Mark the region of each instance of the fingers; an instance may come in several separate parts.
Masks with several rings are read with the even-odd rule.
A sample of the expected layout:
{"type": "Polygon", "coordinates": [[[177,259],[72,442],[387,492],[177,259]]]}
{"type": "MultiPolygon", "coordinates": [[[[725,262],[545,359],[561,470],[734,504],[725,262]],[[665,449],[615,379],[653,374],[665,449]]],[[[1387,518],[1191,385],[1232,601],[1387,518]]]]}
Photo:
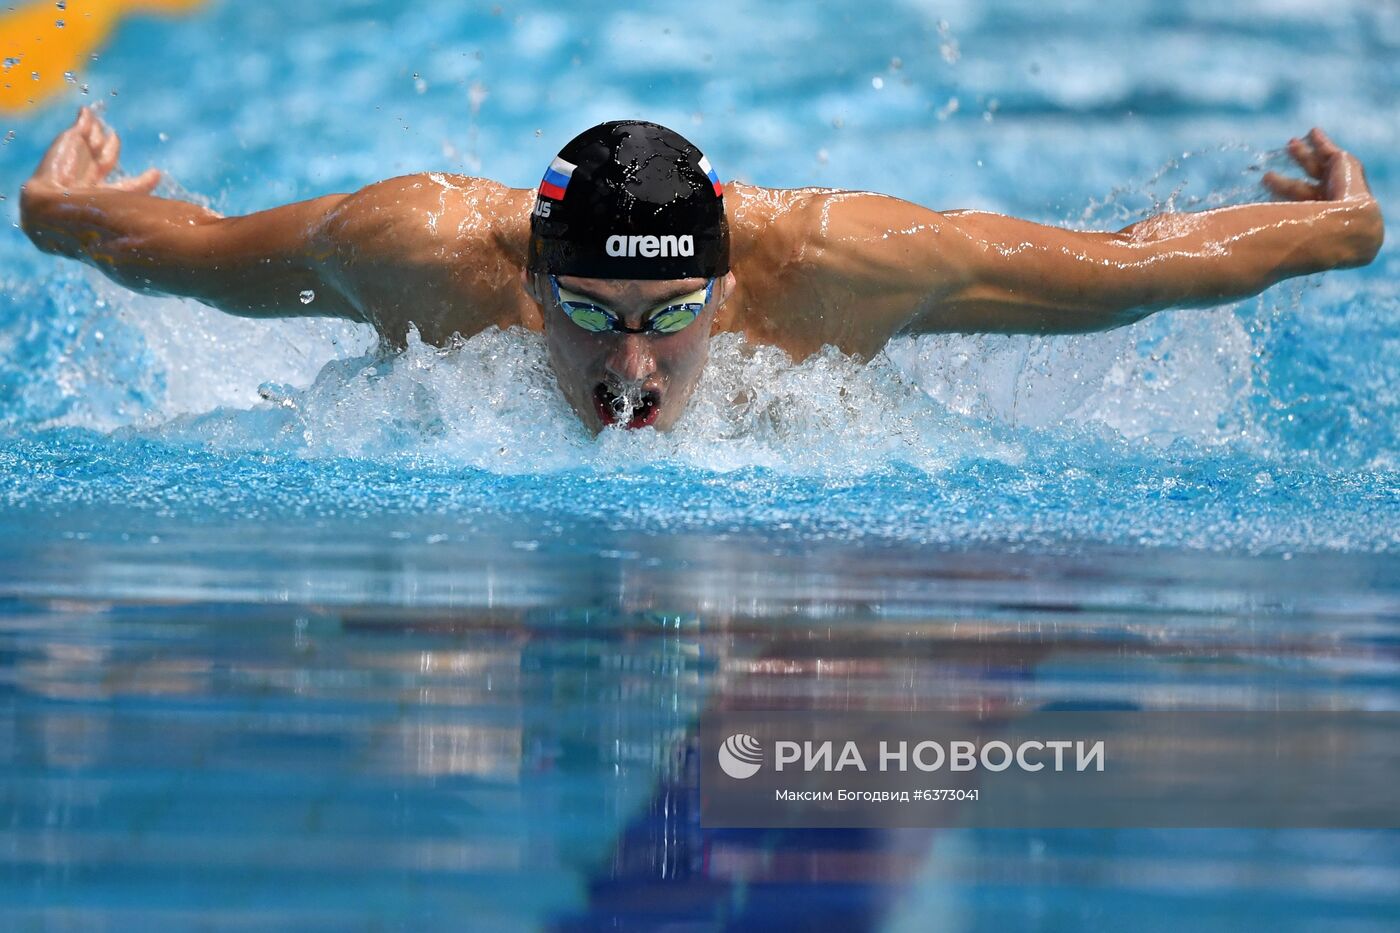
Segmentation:
{"type": "Polygon", "coordinates": [[[105,129],[97,116],[90,111],[83,135],[90,150],[95,154],[100,151],[105,133],[105,129]]]}
{"type": "Polygon", "coordinates": [[[1323,199],[1323,193],[1321,185],[1301,179],[1289,178],[1272,171],[1265,174],[1261,180],[1263,185],[1274,194],[1279,197],[1291,200],[1318,200],[1323,199]]]}
{"type": "Polygon", "coordinates": [[[106,178],[116,167],[120,155],[121,141],[117,133],[105,125],[89,107],[83,107],[75,124],[75,128],[85,143],[91,155],[92,167],[90,182],[99,182],[106,178]]]}
{"type": "Polygon", "coordinates": [[[159,183],[162,177],[160,170],[152,168],[136,176],[120,180],[111,184],[112,188],[136,193],[149,194],[159,183]]]}
{"type": "Polygon", "coordinates": [[[1313,128],[1304,139],[1292,138],[1287,145],[1287,151],[1311,177],[1320,179],[1327,173],[1329,166],[1334,159],[1345,154],[1320,128],[1313,128]]]}
{"type": "Polygon", "coordinates": [[[66,185],[88,185],[146,194],[151,192],[161,181],[163,173],[153,168],[135,176],[107,183],[106,179],[116,168],[121,153],[121,140],[117,133],[105,125],[90,107],[82,107],[72,126],[62,136],[77,136],[80,149],[87,151],[73,154],[75,158],[68,158],[68,167],[62,171],[62,182],[66,185]]]}
{"type": "Polygon", "coordinates": [[[1297,138],[1292,138],[1287,145],[1287,151],[1307,174],[1315,178],[1321,178],[1325,167],[1324,161],[1314,147],[1297,138]]]}
{"type": "Polygon", "coordinates": [[[110,173],[116,166],[120,152],[120,139],[115,132],[109,132],[103,142],[102,147],[97,157],[97,168],[103,177],[110,173]]]}
{"type": "Polygon", "coordinates": [[[1343,152],[1320,128],[1314,127],[1309,133],[1307,138],[1319,155],[1325,160],[1329,159],[1343,152]]]}

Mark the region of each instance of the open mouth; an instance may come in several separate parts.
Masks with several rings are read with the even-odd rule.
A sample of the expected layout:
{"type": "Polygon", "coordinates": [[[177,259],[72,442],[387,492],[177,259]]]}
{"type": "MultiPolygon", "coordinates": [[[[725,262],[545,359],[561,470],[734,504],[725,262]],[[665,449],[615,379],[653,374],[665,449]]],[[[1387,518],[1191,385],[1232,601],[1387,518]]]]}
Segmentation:
{"type": "Polygon", "coordinates": [[[604,426],[619,424],[628,429],[636,429],[650,426],[659,415],[659,398],[656,393],[642,390],[618,392],[604,382],[595,386],[594,397],[595,409],[604,426]]]}

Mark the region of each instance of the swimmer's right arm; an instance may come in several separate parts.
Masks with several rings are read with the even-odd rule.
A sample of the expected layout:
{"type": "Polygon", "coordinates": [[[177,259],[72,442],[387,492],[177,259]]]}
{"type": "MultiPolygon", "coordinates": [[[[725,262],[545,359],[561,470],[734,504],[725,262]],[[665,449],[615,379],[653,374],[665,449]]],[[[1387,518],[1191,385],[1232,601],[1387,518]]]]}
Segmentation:
{"type": "Polygon", "coordinates": [[[154,169],[128,179],[108,180],[120,153],[120,139],[85,107],[73,125],[56,139],[21,193],[21,227],[41,250],[87,262],[120,284],[140,292],[191,297],[234,315],[263,317],[311,314],[363,319],[328,280],[317,237],[330,213],[348,196],[332,195],[240,217],[227,218],[199,205],[150,195],[161,175],[154,169]],[[314,292],[314,303],[304,303],[299,296],[314,292]]]}

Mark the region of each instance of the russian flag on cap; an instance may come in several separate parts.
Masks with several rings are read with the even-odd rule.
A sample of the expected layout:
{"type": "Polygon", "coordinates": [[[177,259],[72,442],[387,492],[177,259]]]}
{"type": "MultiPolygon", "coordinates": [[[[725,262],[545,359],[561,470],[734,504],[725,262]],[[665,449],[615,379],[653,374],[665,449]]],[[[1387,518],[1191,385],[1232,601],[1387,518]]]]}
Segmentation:
{"type": "Polygon", "coordinates": [[[563,200],[571,177],[577,166],[557,156],[547,169],[539,188],[539,195],[556,200],[563,200]]]}
{"type": "Polygon", "coordinates": [[[713,169],[707,157],[702,155],[699,164],[700,169],[705,172],[712,185],[716,195],[722,197],[723,195],[723,188],[716,173],[713,169]]]}

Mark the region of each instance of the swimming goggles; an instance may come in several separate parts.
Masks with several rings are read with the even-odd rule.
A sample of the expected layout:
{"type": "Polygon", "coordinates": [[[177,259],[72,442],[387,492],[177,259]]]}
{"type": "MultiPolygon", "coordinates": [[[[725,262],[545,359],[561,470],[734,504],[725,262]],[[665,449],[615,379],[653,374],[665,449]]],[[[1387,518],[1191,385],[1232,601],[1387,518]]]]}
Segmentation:
{"type": "Polygon", "coordinates": [[[703,289],[670,300],[665,304],[653,309],[640,328],[629,328],[615,312],[591,298],[571,292],[561,286],[556,276],[550,274],[549,278],[555,300],[567,316],[579,327],[592,333],[612,332],[638,334],[652,333],[661,334],[673,334],[690,325],[702,312],[712,293],[715,279],[711,278],[703,289]]]}

